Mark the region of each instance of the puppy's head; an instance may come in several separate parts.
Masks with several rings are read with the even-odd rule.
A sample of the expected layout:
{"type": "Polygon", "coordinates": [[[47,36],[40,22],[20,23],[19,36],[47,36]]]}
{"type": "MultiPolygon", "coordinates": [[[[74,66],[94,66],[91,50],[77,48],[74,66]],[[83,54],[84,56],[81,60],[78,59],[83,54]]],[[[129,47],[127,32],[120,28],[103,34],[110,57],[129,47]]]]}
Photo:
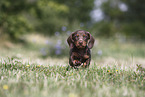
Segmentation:
{"type": "Polygon", "coordinates": [[[87,46],[91,49],[93,47],[95,39],[94,41],[94,39],[90,33],[86,31],[82,30],[77,30],[77,31],[72,33],[68,38],[67,41],[71,49],[72,48],[75,46],[79,49],[82,49],[86,47],[87,46]]]}

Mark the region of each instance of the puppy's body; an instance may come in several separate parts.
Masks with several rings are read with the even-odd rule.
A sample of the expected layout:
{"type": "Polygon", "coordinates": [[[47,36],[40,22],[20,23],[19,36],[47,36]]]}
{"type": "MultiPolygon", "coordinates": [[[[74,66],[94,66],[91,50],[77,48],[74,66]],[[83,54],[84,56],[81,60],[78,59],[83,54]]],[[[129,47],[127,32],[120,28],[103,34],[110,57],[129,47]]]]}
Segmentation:
{"type": "Polygon", "coordinates": [[[84,49],[79,49],[75,46],[74,48],[70,49],[70,55],[69,62],[70,66],[75,67],[77,67],[81,65],[84,67],[85,67],[89,66],[91,59],[91,53],[89,48],[88,47],[87,45],[84,49]]]}
{"type": "Polygon", "coordinates": [[[90,63],[91,59],[91,53],[90,49],[93,47],[95,39],[94,41],[94,39],[89,32],[82,30],[77,30],[77,31],[72,33],[68,38],[67,41],[70,47],[70,55],[69,62],[70,66],[75,67],[83,66],[84,67],[88,67],[90,63]]]}

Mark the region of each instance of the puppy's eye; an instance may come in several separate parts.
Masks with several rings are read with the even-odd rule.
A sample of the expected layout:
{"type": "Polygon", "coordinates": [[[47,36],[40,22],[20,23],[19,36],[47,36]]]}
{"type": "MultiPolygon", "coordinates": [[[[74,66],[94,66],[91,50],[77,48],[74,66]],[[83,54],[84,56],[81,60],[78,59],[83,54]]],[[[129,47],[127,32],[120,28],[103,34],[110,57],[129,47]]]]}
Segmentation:
{"type": "Polygon", "coordinates": [[[76,35],[74,36],[77,41],[79,39],[79,35],[76,35]]]}
{"type": "Polygon", "coordinates": [[[78,34],[74,37],[78,38],[80,36],[78,34]]]}
{"type": "Polygon", "coordinates": [[[83,36],[85,39],[87,37],[84,33],[83,36]]]}

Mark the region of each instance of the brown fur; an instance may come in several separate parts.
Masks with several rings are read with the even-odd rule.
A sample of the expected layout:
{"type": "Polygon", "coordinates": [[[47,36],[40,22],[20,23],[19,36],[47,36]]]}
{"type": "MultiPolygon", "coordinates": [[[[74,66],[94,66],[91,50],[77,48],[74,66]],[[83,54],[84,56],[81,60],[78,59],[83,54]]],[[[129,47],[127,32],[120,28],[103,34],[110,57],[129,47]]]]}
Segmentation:
{"type": "Polygon", "coordinates": [[[70,49],[70,55],[69,62],[70,66],[75,67],[76,67],[76,68],[80,66],[84,67],[88,67],[90,63],[91,59],[91,53],[90,49],[93,47],[95,40],[89,32],[82,30],[77,30],[77,31],[72,33],[68,38],[67,41],[69,45],[70,49]]]}

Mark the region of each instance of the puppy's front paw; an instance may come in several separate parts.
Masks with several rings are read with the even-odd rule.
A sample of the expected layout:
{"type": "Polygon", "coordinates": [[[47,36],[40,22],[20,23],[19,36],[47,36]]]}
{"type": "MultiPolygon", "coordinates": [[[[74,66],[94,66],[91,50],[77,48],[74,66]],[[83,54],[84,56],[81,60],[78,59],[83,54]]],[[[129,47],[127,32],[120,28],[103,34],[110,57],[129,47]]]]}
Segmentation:
{"type": "Polygon", "coordinates": [[[87,63],[85,62],[84,64],[83,62],[81,66],[84,68],[88,67],[87,66],[87,63]]]}
{"type": "Polygon", "coordinates": [[[74,66],[80,66],[81,64],[82,63],[78,60],[74,60],[73,62],[74,66]]]}

